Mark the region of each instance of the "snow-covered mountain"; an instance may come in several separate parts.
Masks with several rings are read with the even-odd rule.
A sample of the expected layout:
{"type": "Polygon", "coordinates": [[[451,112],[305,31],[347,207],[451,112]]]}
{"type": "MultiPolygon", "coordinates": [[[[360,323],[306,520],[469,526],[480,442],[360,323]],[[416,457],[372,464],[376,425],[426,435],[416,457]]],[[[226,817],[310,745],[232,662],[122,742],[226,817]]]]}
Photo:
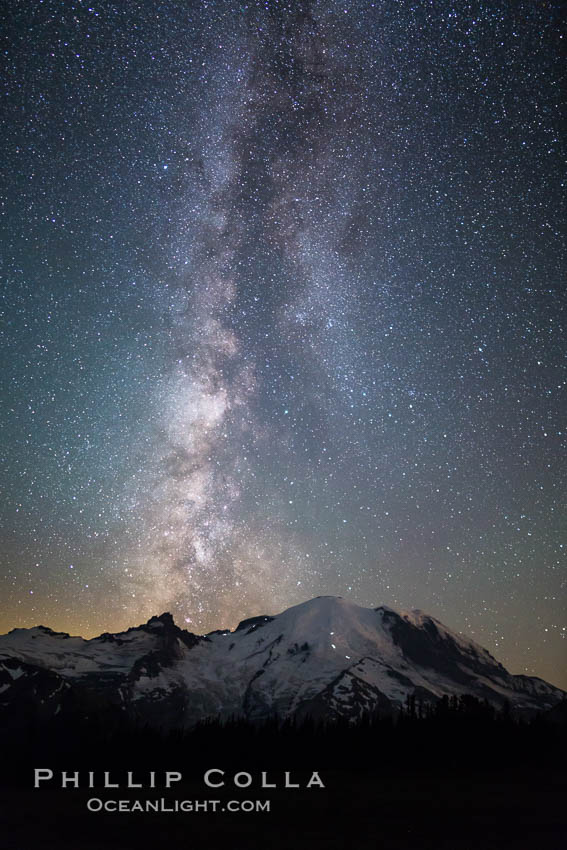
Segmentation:
{"type": "Polygon", "coordinates": [[[118,634],[104,634],[89,641],[45,628],[15,629],[0,638],[0,722],[12,726],[33,720],[40,723],[58,715],[102,718],[112,714],[166,728],[188,727],[205,718],[243,717],[253,720],[276,716],[359,719],[367,712],[395,712],[411,695],[424,702],[434,702],[445,695],[470,694],[500,707],[507,700],[514,710],[530,712],[554,707],[566,693],[538,678],[512,675],[482,647],[420,611],[399,614],[386,606],[368,610],[337,597],[319,597],[272,616],[262,616],[242,621],[234,631],[218,631],[199,637],[177,627],[169,613],[150,619],[147,623],[118,634]]]}

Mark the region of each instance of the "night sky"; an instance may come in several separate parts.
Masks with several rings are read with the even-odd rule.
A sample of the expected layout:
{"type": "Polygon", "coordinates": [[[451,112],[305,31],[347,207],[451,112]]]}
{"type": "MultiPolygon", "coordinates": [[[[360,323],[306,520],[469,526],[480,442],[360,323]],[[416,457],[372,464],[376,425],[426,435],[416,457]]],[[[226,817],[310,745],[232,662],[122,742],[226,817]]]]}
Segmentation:
{"type": "Polygon", "coordinates": [[[560,80],[563,69],[558,2],[333,2],[174,2],[12,0],[3,38],[3,173],[1,190],[3,499],[0,631],[40,623],[86,636],[123,629],[169,609],[179,624],[198,634],[325,594],[344,596],[361,605],[423,609],[485,646],[514,673],[536,674],[566,688],[565,500],[566,386],[560,80]]]}

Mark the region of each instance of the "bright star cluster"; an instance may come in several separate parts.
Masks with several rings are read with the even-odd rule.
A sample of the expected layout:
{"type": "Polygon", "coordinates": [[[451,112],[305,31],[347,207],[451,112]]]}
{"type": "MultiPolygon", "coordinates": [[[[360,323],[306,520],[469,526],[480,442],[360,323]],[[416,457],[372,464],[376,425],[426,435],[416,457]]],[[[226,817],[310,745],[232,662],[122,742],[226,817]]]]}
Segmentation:
{"type": "Polygon", "coordinates": [[[565,503],[566,393],[564,260],[560,133],[561,23],[559,3],[329,1],[64,2],[15,2],[4,33],[4,182],[1,190],[3,391],[2,630],[39,623],[87,635],[128,627],[166,609],[195,633],[235,624],[244,617],[277,611],[318,594],[340,595],[367,606],[419,607],[477,639],[513,671],[537,674],[565,687],[565,503]]]}

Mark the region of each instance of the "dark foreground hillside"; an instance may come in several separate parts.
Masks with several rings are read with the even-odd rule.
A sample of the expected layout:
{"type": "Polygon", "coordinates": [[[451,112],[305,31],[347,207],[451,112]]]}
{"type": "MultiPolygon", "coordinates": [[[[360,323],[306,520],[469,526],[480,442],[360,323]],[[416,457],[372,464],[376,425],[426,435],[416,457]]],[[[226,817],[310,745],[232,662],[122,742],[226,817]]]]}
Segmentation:
{"type": "Polygon", "coordinates": [[[473,699],[442,703],[421,718],[419,708],[410,704],[398,717],[370,719],[356,726],[273,723],[257,726],[241,723],[203,725],[190,732],[162,735],[145,729],[107,728],[102,723],[35,731],[3,741],[1,848],[48,850],[135,850],[158,847],[209,848],[338,848],[400,850],[509,850],[564,847],[567,836],[565,809],[565,725],[562,710],[521,723],[473,699]],[[53,777],[34,789],[34,767],[52,771],[53,777]],[[61,788],[63,770],[69,778],[77,770],[80,787],[61,788]],[[183,778],[164,788],[164,771],[178,772],[183,778]],[[207,788],[202,778],[207,770],[225,771],[211,774],[211,780],[225,786],[207,788]],[[136,800],[139,809],[149,803],[166,811],[132,811],[136,800]],[[119,788],[103,788],[104,771],[119,788]],[[277,788],[261,788],[262,773],[277,788]],[[133,783],[142,784],[143,789],[126,787],[128,770],[133,783]],[[237,788],[232,778],[240,772],[239,780],[250,787],[237,788]],[[172,811],[186,800],[192,811],[172,811]],[[104,811],[104,805],[117,808],[121,800],[125,811],[104,811]],[[305,787],[315,771],[319,780],[310,788],[305,787]],[[300,788],[283,788],[287,771],[288,782],[300,788]]]}

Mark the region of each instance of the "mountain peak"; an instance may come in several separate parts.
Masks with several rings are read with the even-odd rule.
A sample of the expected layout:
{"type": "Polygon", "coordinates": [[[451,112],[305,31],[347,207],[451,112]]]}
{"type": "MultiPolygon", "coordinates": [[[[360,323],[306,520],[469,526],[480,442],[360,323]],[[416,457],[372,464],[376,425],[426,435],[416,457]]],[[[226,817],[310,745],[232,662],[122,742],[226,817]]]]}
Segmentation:
{"type": "Polygon", "coordinates": [[[175,627],[175,623],[172,615],[168,612],[165,612],[158,616],[156,615],[153,616],[147,621],[146,626],[153,629],[166,628],[171,628],[175,627]]]}
{"type": "Polygon", "coordinates": [[[178,627],[169,611],[150,618],[145,624],[114,635],[108,634],[89,640],[54,632],[44,627],[17,630],[0,637],[0,726],[5,717],[18,724],[22,705],[35,704],[40,719],[45,716],[47,702],[37,700],[37,676],[46,674],[52,715],[73,712],[77,701],[63,702],[60,694],[75,692],[79,704],[117,706],[134,720],[166,728],[183,728],[214,717],[224,720],[238,716],[256,720],[275,716],[359,719],[369,712],[397,712],[411,696],[423,703],[435,704],[441,697],[464,693],[500,706],[507,700],[518,713],[551,708],[566,694],[542,680],[510,675],[487,651],[420,610],[399,613],[388,607],[366,608],[344,598],[326,595],[305,601],[276,614],[248,617],[233,631],[222,630],[198,637],[178,627]]]}

